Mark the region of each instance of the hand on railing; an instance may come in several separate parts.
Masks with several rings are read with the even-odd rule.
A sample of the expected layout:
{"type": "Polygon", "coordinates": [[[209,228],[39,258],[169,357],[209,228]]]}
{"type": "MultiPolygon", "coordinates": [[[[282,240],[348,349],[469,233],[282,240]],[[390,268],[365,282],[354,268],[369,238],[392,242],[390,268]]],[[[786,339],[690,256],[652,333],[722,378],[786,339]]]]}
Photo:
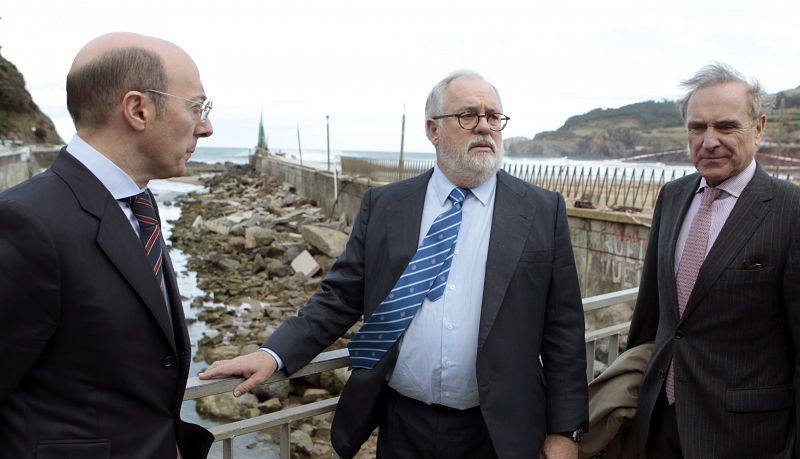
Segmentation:
{"type": "Polygon", "coordinates": [[[270,353],[259,350],[252,353],[227,360],[222,360],[212,363],[209,368],[202,372],[198,375],[201,380],[232,376],[241,376],[246,379],[233,389],[233,396],[238,397],[248,392],[260,384],[266,381],[277,369],[277,363],[274,357],[270,353]]]}

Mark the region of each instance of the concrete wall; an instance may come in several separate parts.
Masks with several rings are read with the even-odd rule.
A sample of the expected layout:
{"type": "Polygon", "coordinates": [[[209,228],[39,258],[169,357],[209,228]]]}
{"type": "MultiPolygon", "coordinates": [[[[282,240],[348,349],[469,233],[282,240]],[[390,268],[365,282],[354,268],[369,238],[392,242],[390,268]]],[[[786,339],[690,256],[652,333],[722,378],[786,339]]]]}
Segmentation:
{"type": "MultiPolygon", "coordinates": [[[[571,236],[582,289],[582,296],[587,297],[638,286],[649,233],[650,216],[630,216],[625,213],[569,208],[568,213],[571,236]]],[[[331,216],[338,218],[343,214],[351,224],[358,211],[361,198],[367,188],[382,184],[362,178],[353,180],[349,177],[334,177],[333,173],[300,166],[296,163],[272,156],[266,156],[255,165],[263,174],[283,183],[287,183],[294,187],[297,193],[314,201],[331,216]],[[334,180],[337,184],[338,199],[334,191],[334,180]]]]}
{"type": "Polygon", "coordinates": [[[0,191],[7,189],[29,178],[30,177],[29,154],[27,150],[21,151],[0,153],[0,191]]]}

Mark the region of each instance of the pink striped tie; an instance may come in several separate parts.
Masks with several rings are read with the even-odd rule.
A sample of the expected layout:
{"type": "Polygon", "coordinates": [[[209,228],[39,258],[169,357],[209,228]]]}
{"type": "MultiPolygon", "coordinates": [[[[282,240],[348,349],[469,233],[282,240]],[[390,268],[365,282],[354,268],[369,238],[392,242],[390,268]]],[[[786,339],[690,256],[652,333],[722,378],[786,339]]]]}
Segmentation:
{"type": "MultiPolygon", "coordinates": [[[[679,310],[679,317],[682,317],[706,254],[710,227],[713,220],[712,204],[719,197],[721,190],[717,188],[705,187],[701,199],[701,204],[691,224],[679,264],[677,275],[677,290],[679,310]]],[[[669,404],[675,404],[675,385],[674,366],[671,360],[666,383],[666,393],[669,404]]]]}

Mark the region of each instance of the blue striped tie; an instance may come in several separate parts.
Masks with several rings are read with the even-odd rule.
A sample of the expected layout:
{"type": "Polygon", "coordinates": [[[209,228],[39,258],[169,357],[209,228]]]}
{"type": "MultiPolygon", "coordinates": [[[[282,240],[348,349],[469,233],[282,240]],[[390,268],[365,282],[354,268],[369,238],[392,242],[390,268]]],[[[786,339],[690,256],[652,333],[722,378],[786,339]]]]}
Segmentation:
{"type": "Polygon", "coordinates": [[[470,193],[469,189],[455,188],[448,197],[453,203],[451,207],[436,218],[414,256],[389,294],[350,341],[348,347],[353,368],[373,368],[407,328],[426,296],[433,302],[442,297],[453,257],[453,252],[462,218],[462,203],[470,193]]]}

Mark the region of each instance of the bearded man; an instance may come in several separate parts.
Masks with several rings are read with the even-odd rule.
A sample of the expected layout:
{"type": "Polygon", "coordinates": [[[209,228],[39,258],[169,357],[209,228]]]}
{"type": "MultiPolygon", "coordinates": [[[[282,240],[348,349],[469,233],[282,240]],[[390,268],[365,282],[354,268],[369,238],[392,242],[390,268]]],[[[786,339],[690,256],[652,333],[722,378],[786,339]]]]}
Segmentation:
{"type": "Polygon", "coordinates": [[[375,428],[379,427],[378,452],[379,458],[490,458],[577,458],[576,441],[588,421],[583,311],[563,197],[556,193],[532,186],[499,170],[502,160],[502,130],[507,122],[497,89],[473,71],[456,71],[435,85],[426,103],[426,132],[437,152],[435,168],[417,177],[366,191],[345,250],[323,281],[320,289],[297,314],[282,324],[257,352],[230,360],[216,362],[199,377],[205,379],[229,375],[244,375],[247,379],[234,389],[235,397],[246,393],[278,370],[294,373],[347,331],[363,314],[365,323],[349,342],[353,371],[339,401],[331,432],[333,448],[343,457],[353,457],[375,428]]]}

